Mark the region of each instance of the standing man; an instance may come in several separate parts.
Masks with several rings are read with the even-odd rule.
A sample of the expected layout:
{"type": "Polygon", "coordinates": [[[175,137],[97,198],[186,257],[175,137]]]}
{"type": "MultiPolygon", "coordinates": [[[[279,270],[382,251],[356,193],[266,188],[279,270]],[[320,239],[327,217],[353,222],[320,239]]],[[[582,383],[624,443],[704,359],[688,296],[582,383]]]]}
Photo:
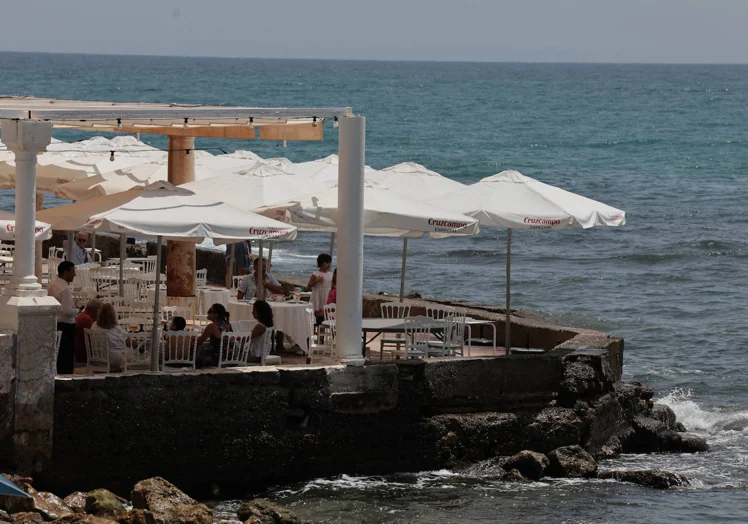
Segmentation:
{"type": "Polygon", "coordinates": [[[74,265],[79,265],[92,262],[91,255],[86,251],[87,239],[87,234],[80,232],[75,235],[75,243],[72,250],[72,261],[74,265]]]}
{"type": "Polygon", "coordinates": [[[57,362],[57,374],[74,374],[74,347],[76,335],[76,326],[75,322],[77,311],[74,302],[71,288],[69,284],[73,282],[75,275],[75,265],[69,261],[63,261],[57,267],[58,278],[48,286],[48,296],[54,297],[62,306],[58,317],[57,330],[62,332],[57,362]]]}

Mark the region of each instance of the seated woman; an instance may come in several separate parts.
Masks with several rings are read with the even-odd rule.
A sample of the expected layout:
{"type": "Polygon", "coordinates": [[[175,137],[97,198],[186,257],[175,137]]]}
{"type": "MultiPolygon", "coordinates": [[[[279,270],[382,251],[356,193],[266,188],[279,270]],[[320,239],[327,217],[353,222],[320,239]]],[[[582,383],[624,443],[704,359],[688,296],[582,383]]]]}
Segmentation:
{"type": "Polygon", "coordinates": [[[270,351],[271,341],[267,339],[271,334],[271,330],[273,326],[273,312],[271,307],[266,300],[257,300],[253,305],[252,315],[258,322],[251,332],[250,353],[248,357],[248,362],[261,362],[262,358],[268,355],[270,351]]]}
{"type": "Polygon", "coordinates": [[[221,303],[216,303],[211,306],[207,313],[207,319],[211,322],[204,329],[197,341],[198,345],[202,344],[208,340],[210,344],[207,351],[198,352],[198,356],[196,360],[196,367],[217,366],[219,360],[221,340],[224,332],[232,332],[233,330],[229,321],[229,314],[221,303]]]}
{"type": "Polygon", "coordinates": [[[332,304],[336,304],[336,296],[337,290],[336,286],[337,274],[337,268],[333,271],[332,284],[332,288],[328,295],[327,300],[325,305],[332,304]]]}
{"type": "Polygon", "coordinates": [[[113,306],[108,303],[103,303],[98,312],[96,322],[92,325],[91,330],[100,331],[106,331],[107,335],[110,358],[110,365],[111,371],[122,371],[122,352],[128,349],[126,344],[127,339],[125,333],[118,324],[116,312],[113,306]]]}

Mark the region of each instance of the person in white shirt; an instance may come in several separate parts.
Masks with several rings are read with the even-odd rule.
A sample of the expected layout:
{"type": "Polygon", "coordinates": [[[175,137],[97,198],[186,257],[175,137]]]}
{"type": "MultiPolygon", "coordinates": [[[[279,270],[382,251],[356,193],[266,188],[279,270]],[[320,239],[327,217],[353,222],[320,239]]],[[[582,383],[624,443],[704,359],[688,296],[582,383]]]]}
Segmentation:
{"type": "Polygon", "coordinates": [[[84,233],[77,233],[75,236],[75,241],[72,250],[72,261],[75,265],[79,265],[92,262],[91,255],[86,251],[87,239],[87,235],[84,233]]]}
{"type": "Polygon", "coordinates": [[[122,368],[123,352],[127,350],[127,338],[124,331],[118,324],[116,312],[113,306],[105,302],[99,310],[96,321],[91,328],[92,331],[105,331],[107,335],[110,365],[111,372],[121,371],[122,368]]]}
{"type": "Polygon", "coordinates": [[[317,264],[319,269],[312,274],[306,287],[312,290],[310,301],[318,324],[324,321],[323,308],[327,301],[328,296],[332,288],[333,272],[330,271],[332,258],[329,254],[324,253],[317,256],[317,264]]]}
{"type": "MultiPolygon", "coordinates": [[[[257,277],[259,264],[259,260],[257,257],[253,263],[254,271],[246,276],[241,280],[237,289],[237,296],[238,300],[255,298],[257,286],[257,277]]],[[[267,271],[267,261],[263,259],[263,272],[264,276],[263,285],[265,298],[270,298],[273,293],[280,294],[284,293],[281,285],[275,277],[267,271]]]]}
{"type": "Polygon", "coordinates": [[[48,296],[54,297],[62,306],[57,320],[57,330],[62,332],[57,362],[57,374],[74,374],[74,348],[76,331],[75,318],[78,312],[75,306],[71,289],[69,284],[73,282],[75,275],[75,265],[69,261],[63,261],[57,267],[58,278],[48,285],[48,296]]]}

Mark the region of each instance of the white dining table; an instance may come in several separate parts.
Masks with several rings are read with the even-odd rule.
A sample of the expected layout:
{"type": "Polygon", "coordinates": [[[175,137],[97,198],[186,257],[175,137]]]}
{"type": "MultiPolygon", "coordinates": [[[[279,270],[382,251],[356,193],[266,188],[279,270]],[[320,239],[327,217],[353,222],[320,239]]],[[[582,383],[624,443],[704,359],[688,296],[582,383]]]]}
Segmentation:
{"type": "Polygon", "coordinates": [[[199,287],[198,291],[200,302],[200,310],[199,314],[205,314],[212,304],[219,303],[226,306],[232,298],[232,293],[229,289],[217,287],[199,287]]]}
{"type": "MultiPolygon", "coordinates": [[[[276,302],[270,301],[269,303],[273,311],[273,315],[274,329],[282,332],[290,337],[304,352],[308,354],[309,321],[306,310],[311,306],[305,302],[276,302]]],[[[226,308],[230,315],[230,321],[253,320],[252,311],[253,306],[251,302],[230,300],[226,306],[226,308]]]]}

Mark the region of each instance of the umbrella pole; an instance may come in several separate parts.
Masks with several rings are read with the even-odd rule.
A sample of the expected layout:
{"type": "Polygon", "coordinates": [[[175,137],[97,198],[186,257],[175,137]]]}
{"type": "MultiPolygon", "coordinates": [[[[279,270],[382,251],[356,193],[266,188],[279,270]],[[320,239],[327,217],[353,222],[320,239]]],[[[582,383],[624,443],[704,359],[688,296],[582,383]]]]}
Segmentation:
{"type": "Polygon", "coordinates": [[[257,284],[256,288],[257,294],[256,299],[264,299],[265,295],[264,290],[263,265],[264,267],[263,252],[263,241],[261,238],[259,241],[258,254],[259,260],[258,265],[257,284]]]}
{"type": "Polygon", "coordinates": [[[335,240],[335,233],[333,232],[330,237],[330,244],[329,253],[332,258],[334,256],[335,240]]]}
{"type": "Polygon", "coordinates": [[[124,297],[124,283],[123,279],[124,275],[124,262],[126,258],[126,237],[124,234],[120,234],[119,273],[119,291],[118,293],[120,297],[124,297]]]}
{"type": "Polygon", "coordinates": [[[231,244],[230,248],[230,252],[226,269],[226,287],[231,290],[233,287],[234,266],[235,256],[235,251],[236,247],[235,244],[231,244]]]}
{"type": "Polygon", "coordinates": [[[159,342],[160,314],[159,315],[160,289],[160,268],[162,261],[162,236],[157,236],[157,248],[155,279],[155,298],[153,314],[153,322],[151,346],[151,371],[159,371],[159,351],[160,347],[159,342]]]}
{"type": "Polygon", "coordinates": [[[94,231],[91,236],[91,261],[95,263],[96,247],[96,235],[95,231],[94,231]]]}
{"type": "Polygon", "coordinates": [[[404,295],[404,290],[406,269],[407,251],[408,238],[406,236],[403,240],[402,262],[401,271],[400,288],[399,301],[403,303],[404,295]]]}
{"type": "Polygon", "coordinates": [[[505,326],[505,346],[507,355],[511,354],[511,344],[510,299],[510,276],[511,254],[511,239],[512,229],[508,227],[507,232],[506,265],[506,296],[505,305],[506,309],[505,326]]]}
{"type": "Polygon", "coordinates": [[[70,231],[68,231],[66,251],[66,258],[67,260],[72,262],[73,258],[74,232],[70,231]]]}
{"type": "Polygon", "coordinates": [[[268,267],[270,267],[272,263],[273,247],[273,242],[271,239],[269,242],[268,267]]]}

